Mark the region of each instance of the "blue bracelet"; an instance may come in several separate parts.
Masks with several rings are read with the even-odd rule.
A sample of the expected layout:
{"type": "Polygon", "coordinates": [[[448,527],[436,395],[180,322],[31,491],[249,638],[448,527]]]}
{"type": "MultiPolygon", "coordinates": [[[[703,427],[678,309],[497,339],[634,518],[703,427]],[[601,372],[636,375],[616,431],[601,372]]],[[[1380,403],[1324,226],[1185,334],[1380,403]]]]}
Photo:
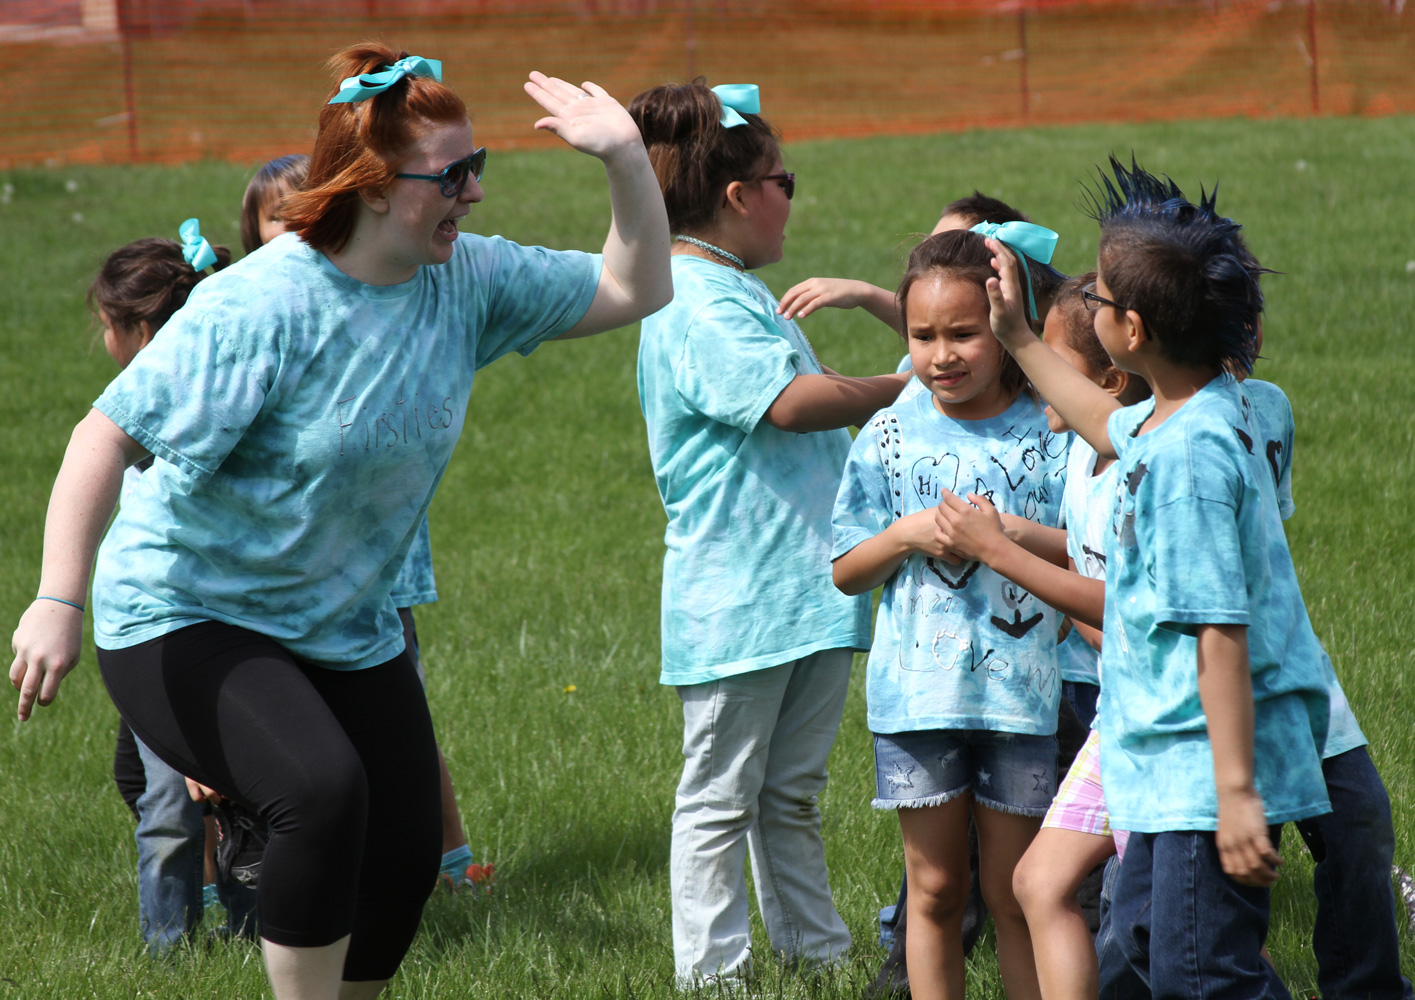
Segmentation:
{"type": "Polygon", "coordinates": [[[84,605],[63,599],[59,598],[42,595],[37,595],[36,600],[40,599],[53,601],[70,606],[77,609],[82,613],[85,610],[84,605]]]}

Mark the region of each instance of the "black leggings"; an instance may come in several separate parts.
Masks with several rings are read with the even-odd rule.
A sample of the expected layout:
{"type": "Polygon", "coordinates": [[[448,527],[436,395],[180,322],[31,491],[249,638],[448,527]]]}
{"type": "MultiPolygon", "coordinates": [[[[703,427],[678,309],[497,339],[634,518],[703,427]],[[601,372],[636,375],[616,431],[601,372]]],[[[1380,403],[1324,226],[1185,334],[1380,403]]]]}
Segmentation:
{"type": "Polygon", "coordinates": [[[343,976],[347,982],[390,979],[410,945],[438,871],[441,841],[441,810],[438,759],[430,717],[410,650],[377,667],[350,671],[330,670],[297,659],[271,639],[230,625],[206,621],[123,650],[97,650],[103,679],[123,718],[143,742],[173,768],[248,806],[269,822],[271,831],[259,882],[259,924],[263,939],[297,948],[323,946],[352,934],[343,976]]]}

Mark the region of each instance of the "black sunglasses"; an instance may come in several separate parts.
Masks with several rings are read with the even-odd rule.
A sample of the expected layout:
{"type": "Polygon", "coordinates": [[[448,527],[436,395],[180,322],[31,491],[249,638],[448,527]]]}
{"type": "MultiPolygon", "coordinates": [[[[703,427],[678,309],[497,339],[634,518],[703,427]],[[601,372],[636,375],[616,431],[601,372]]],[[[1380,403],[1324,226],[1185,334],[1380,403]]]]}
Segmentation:
{"type": "Polygon", "coordinates": [[[1122,311],[1129,311],[1127,307],[1115,301],[1097,294],[1094,290],[1096,286],[1095,282],[1090,282],[1082,288],[1082,295],[1085,306],[1090,312],[1095,312],[1103,305],[1111,306],[1122,311]]]}
{"type": "Polygon", "coordinates": [[[487,156],[487,149],[483,147],[474,151],[470,156],[452,163],[437,174],[396,173],[395,178],[420,179],[438,182],[440,193],[446,198],[455,198],[463,192],[469,176],[480,182],[484,169],[487,156]]]}
{"type": "Polygon", "coordinates": [[[788,201],[793,198],[795,189],[795,176],[794,172],[779,173],[766,175],[761,180],[775,180],[780,182],[788,201]]]}

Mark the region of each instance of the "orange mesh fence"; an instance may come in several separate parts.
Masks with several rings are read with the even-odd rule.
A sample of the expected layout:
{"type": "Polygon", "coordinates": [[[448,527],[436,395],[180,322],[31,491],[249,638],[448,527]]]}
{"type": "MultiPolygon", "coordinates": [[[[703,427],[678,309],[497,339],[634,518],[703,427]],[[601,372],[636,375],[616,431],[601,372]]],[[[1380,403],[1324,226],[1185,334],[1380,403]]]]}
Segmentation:
{"type": "Polygon", "coordinates": [[[0,0],[0,167],[54,163],[177,162],[208,157],[248,162],[309,148],[319,107],[332,85],[323,61],[347,43],[371,37],[444,61],[445,78],[472,106],[480,140],[499,149],[556,142],[530,128],[539,110],[520,90],[528,71],[535,68],[576,81],[592,79],[625,101],[647,86],[706,74],[710,82],[756,82],[762,86],[765,112],[791,139],[1053,123],[1236,116],[1379,115],[1415,112],[1415,15],[1399,0],[1028,0],[1000,3],[961,0],[357,0],[0,0]]]}

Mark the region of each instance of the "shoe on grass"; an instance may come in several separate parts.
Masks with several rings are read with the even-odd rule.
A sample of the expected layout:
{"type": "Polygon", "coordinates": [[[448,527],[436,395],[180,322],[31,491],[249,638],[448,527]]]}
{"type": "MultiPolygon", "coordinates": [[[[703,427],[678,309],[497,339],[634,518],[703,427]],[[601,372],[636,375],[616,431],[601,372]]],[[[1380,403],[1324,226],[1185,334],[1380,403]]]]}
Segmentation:
{"type": "Polygon", "coordinates": [[[268,839],[268,824],[258,816],[228,797],[213,805],[218,835],[215,863],[220,880],[255,888],[258,883],[260,869],[268,839]]]}

